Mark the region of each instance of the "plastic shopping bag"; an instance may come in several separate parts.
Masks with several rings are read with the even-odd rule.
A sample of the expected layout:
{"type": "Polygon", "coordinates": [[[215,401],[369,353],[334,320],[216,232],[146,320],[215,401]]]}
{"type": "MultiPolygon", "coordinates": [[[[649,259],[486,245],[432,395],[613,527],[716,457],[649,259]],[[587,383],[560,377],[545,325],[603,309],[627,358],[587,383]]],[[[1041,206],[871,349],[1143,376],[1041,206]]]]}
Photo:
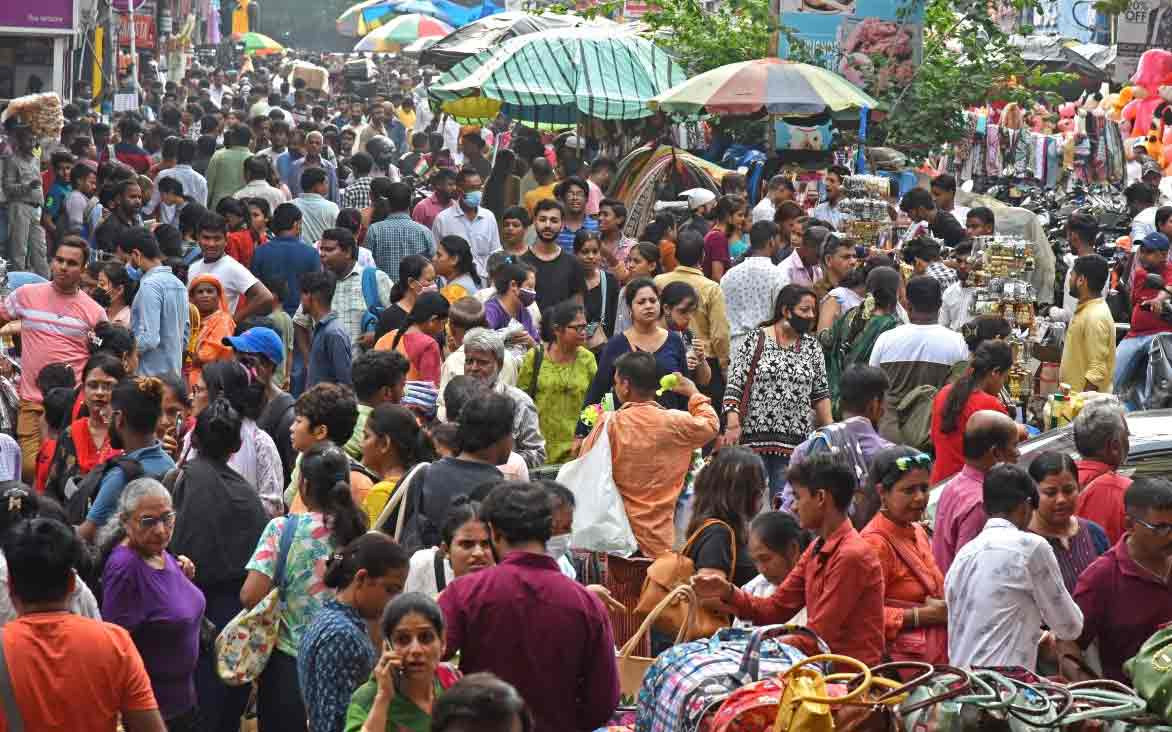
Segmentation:
{"type": "MultiPolygon", "coordinates": [[[[556,480],[566,486],[574,495],[576,504],[573,517],[571,547],[627,557],[638,551],[638,545],[631,530],[623,502],[613,478],[612,458],[607,425],[604,421],[599,439],[586,455],[562,465],[556,480]]],[[[611,418],[609,412],[604,419],[611,418]]]]}

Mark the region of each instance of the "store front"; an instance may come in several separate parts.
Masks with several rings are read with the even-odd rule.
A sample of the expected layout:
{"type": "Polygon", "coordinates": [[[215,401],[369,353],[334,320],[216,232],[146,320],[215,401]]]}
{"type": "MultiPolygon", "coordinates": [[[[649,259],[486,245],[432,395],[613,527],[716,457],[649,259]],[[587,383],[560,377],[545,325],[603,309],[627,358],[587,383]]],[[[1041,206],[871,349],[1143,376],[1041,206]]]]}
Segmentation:
{"type": "Polygon", "coordinates": [[[68,49],[77,25],[77,0],[0,0],[0,101],[32,93],[52,91],[66,97],[68,49]]]}

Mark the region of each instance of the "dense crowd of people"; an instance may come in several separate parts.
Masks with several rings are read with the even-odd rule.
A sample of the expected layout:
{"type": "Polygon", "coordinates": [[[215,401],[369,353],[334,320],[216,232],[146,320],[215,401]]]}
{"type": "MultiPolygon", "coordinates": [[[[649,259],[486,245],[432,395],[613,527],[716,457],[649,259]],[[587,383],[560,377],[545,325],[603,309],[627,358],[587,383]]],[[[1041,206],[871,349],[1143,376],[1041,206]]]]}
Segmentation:
{"type": "MultiPolygon", "coordinates": [[[[910,233],[894,251],[867,247],[844,235],[843,168],[826,171],[826,198],[807,213],[785,176],[775,176],[751,211],[744,191],[687,191],[688,215],[660,214],[636,239],[627,236],[627,206],[609,194],[616,165],[573,136],[552,141],[503,120],[473,130],[430,112],[413,79],[391,95],[329,97],[257,72],[229,81],[221,70],[155,91],[150,115],[118,114],[113,127],[68,104],[61,140],[39,140],[15,117],[8,121],[3,176],[9,294],[0,304],[1,335],[19,340],[18,402],[0,446],[1,654],[26,729],[235,731],[253,708],[261,731],[513,730],[592,730],[606,725],[619,701],[614,617],[633,611],[608,589],[604,557],[573,546],[575,503],[591,486],[558,484],[553,467],[605,449],[614,483],[641,559],[684,553],[696,567],[690,581],[707,610],[738,626],[802,620],[835,651],[873,665],[886,659],[1037,669],[1126,680],[1121,666],[1172,613],[1172,481],[1127,477],[1128,430],[1124,403],[1109,394],[1088,403],[1072,426],[1079,459],[1048,450],[1017,466],[1027,429],[1005,386],[1013,361],[1008,320],[971,313],[970,239],[993,232],[994,211],[956,207],[951,176],[904,194],[900,207],[910,233]],[[276,645],[255,685],[227,685],[213,640],[234,617],[278,601],[276,645]]],[[[1073,216],[1061,379],[1078,391],[1121,391],[1143,343],[1172,325],[1156,315],[1169,297],[1144,277],[1166,272],[1172,209],[1160,209],[1136,248],[1131,331],[1116,359],[1115,324],[1103,300],[1109,264],[1093,252],[1095,221],[1073,216]]]]}

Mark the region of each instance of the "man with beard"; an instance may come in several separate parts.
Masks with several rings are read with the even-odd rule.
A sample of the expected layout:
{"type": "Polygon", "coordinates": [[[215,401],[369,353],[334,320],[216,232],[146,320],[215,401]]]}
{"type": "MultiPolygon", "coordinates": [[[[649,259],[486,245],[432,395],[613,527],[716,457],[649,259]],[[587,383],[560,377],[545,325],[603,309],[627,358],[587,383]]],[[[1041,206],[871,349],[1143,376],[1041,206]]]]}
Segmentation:
{"type": "Polygon", "coordinates": [[[267,314],[271,312],[274,298],[271,292],[245,267],[226,253],[226,224],[223,217],[209,212],[197,226],[198,243],[203,257],[189,266],[188,279],[192,280],[201,275],[212,275],[219,280],[224,290],[229,310],[233,315],[235,321],[240,322],[255,314],[267,314]],[[246,304],[237,311],[241,295],[246,296],[246,304]]]}
{"type": "MultiPolygon", "coordinates": [[[[1068,322],[1072,319],[1079,302],[1072,286],[1074,264],[1079,257],[1095,254],[1095,247],[1099,231],[1098,223],[1095,217],[1085,212],[1076,211],[1067,219],[1066,234],[1070,251],[1063,256],[1067,269],[1064,282],[1062,307],[1052,307],[1049,312],[1052,319],[1068,322]]],[[[1108,292],[1108,285],[1106,281],[1100,295],[1104,299],[1108,292]]]]}
{"type": "Polygon", "coordinates": [[[433,192],[430,196],[416,204],[412,212],[412,219],[430,230],[438,214],[448,208],[456,206],[455,199],[460,193],[456,179],[456,175],[452,170],[440,168],[431,176],[430,182],[433,192]]]}
{"type": "Polygon", "coordinates": [[[128,229],[143,225],[139,213],[143,205],[142,191],[136,180],[132,178],[114,183],[114,194],[110,207],[110,214],[95,231],[95,241],[98,249],[111,254],[116,250],[117,243],[128,229]]]}
{"type": "Polygon", "coordinates": [[[516,387],[508,385],[498,378],[504,363],[505,353],[504,339],[497,332],[482,328],[474,328],[465,335],[463,342],[465,357],[464,375],[477,380],[486,387],[509,398],[514,405],[513,420],[513,450],[524,459],[529,468],[535,468],[543,464],[546,458],[545,440],[541,432],[536,406],[530,396],[516,387]]]}
{"type": "Polygon", "coordinates": [[[89,259],[89,249],[79,237],[68,235],[55,249],[51,265],[51,282],[28,284],[13,291],[0,305],[0,325],[15,320],[21,321],[22,350],[17,437],[21,447],[24,481],[31,484],[35,469],[36,456],[40,446],[40,420],[43,396],[37,385],[38,375],[47,364],[63,363],[72,367],[74,373],[80,373],[89,354],[88,350],[90,334],[97,323],[107,320],[105,310],[80,290],[82,274],[89,259]]]}
{"type": "Polygon", "coordinates": [[[371,139],[380,135],[385,136],[389,134],[385,125],[385,108],[383,103],[376,101],[369,106],[369,122],[362,129],[358,136],[357,142],[356,151],[363,151],[367,149],[367,145],[371,139]]]}
{"type": "Polygon", "coordinates": [[[966,285],[971,269],[969,258],[972,252],[972,242],[967,240],[962,242],[954,249],[951,265],[955,272],[956,280],[943,291],[939,323],[952,330],[959,331],[964,325],[976,316],[970,312],[970,306],[978,288],[966,285]]]}
{"type": "Polygon", "coordinates": [[[1104,391],[1110,388],[1115,364],[1115,324],[1110,309],[1100,294],[1108,277],[1109,265],[1105,259],[1095,254],[1078,257],[1070,273],[1068,294],[1077,300],[1078,304],[1065,338],[1059,376],[1061,382],[1070,384],[1072,389],[1079,391],[1104,391]]]}
{"type": "Polygon", "coordinates": [[[94,468],[103,471],[98,490],[84,522],[79,526],[79,534],[88,542],[93,543],[99,528],[103,527],[116,512],[122,491],[131,481],[141,477],[160,479],[176,466],[173,459],[165,452],[156,436],[156,429],[162,414],[163,383],[152,378],[123,379],[116,385],[111,396],[110,446],[123,452],[104,467],[94,468]]]}
{"type": "Polygon", "coordinates": [[[534,226],[537,238],[531,250],[524,254],[521,259],[535,270],[537,301],[540,308],[544,309],[569,299],[582,303],[586,291],[585,276],[582,266],[573,254],[564,250],[557,241],[563,228],[564,207],[558,201],[546,199],[538,202],[535,207],[534,226]]]}

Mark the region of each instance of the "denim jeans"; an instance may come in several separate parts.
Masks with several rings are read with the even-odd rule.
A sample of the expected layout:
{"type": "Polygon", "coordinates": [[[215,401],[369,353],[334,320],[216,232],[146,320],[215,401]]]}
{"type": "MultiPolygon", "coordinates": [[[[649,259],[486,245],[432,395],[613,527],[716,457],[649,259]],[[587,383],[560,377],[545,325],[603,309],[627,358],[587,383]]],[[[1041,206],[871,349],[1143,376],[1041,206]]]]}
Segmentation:
{"type": "Polygon", "coordinates": [[[1146,407],[1149,394],[1146,373],[1149,345],[1154,335],[1126,337],[1116,346],[1116,361],[1113,379],[1113,391],[1123,399],[1126,407],[1129,411],[1146,407]],[[1136,392],[1139,400],[1138,404],[1128,397],[1128,387],[1133,381],[1136,385],[1136,392]]]}
{"type": "Polygon", "coordinates": [[[769,489],[769,499],[768,506],[774,509],[786,482],[786,474],[790,461],[790,457],[786,455],[760,454],[764,463],[769,489]]]}

